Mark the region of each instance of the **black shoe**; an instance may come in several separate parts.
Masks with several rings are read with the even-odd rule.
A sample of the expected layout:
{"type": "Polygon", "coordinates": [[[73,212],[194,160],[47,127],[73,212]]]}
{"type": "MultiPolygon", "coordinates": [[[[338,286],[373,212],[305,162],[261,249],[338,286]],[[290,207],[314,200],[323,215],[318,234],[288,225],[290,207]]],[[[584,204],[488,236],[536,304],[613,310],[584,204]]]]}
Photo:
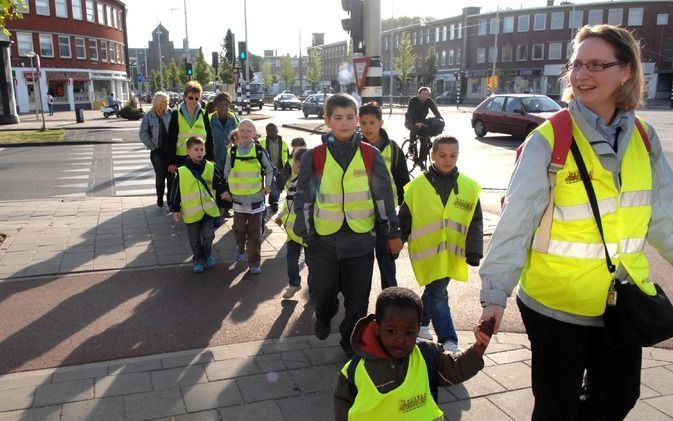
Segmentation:
{"type": "Polygon", "coordinates": [[[276,203],[270,204],[272,213],[274,216],[278,211],[278,204],[276,203]]]}
{"type": "Polygon", "coordinates": [[[157,198],[157,205],[159,208],[163,208],[164,205],[163,198],[157,198]]]}
{"type": "Polygon", "coordinates": [[[323,340],[327,339],[330,334],[331,329],[330,324],[329,322],[325,322],[318,319],[316,319],[314,327],[314,331],[315,335],[319,340],[323,340]]]}
{"type": "Polygon", "coordinates": [[[233,216],[231,210],[226,209],[228,210],[223,210],[222,215],[222,217],[226,219],[228,218],[232,218],[233,216]]]}

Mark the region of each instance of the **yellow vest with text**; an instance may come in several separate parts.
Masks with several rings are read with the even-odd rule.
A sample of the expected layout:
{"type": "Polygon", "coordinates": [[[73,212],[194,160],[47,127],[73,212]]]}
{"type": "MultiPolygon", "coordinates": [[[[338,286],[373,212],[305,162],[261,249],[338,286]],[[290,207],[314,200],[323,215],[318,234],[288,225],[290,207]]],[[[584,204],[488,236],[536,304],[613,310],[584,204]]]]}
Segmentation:
{"type": "Polygon", "coordinates": [[[203,115],[204,111],[201,109],[197,115],[196,115],[194,124],[191,127],[180,109],[177,111],[178,119],[178,135],[176,149],[176,156],[187,156],[187,149],[186,144],[188,139],[193,136],[201,137],[205,143],[207,135],[203,115]]]}
{"type": "MultiPolygon", "coordinates": [[[[591,210],[587,194],[572,153],[568,153],[564,167],[557,173],[554,194],[554,209],[548,253],[530,251],[521,275],[520,286],[526,294],[547,307],[582,316],[598,316],[604,313],[608,291],[613,277],[607,268],[603,243],[593,214],[591,210]]],[[[655,295],[654,285],[649,282],[649,264],[644,252],[645,239],[648,229],[651,213],[652,176],[649,153],[635,125],[620,165],[621,190],[617,188],[611,172],[605,169],[586,138],[573,121],[573,135],[591,178],[600,211],[605,240],[613,263],[617,266],[621,264],[638,286],[649,295],[655,295]]],[[[537,129],[553,148],[554,137],[552,125],[548,121],[537,129]]]]}
{"type": "MultiPolygon", "coordinates": [[[[288,162],[289,153],[289,149],[286,143],[280,138],[281,148],[281,152],[280,156],[281,160],[281,164],[277,170],[281,170],[284,165],[288,162]]],[[[260,139],[260,143],[265,150],[270,153],[269,148],[267,142],[267,136],[260,139]]],[[[275,161],[273,164],[276,165],[275,161]]]]}
{"type": "Polygon", "coordinates": [[[380,151],[385,163],[389,173],[391,180],[391,182],[393,193],[394,204],[396,208],[398,205],[397,188],[392,172],[392,153],[393,149],[392,144],[388,144],[384,149],[380,151]]]}
{"type": "Polygon", "coordinates": [[[351,230],[357,233],[363,233],[371,231],[374,227],[375,219],[374,204],[371,194],[369,183],[369,179],[359,146],[345,172],[336,161],[327,147],[324,168],[321,181],[316,194],[316,201],[314,207],[314,223],[317,234],[324,236],[336,233],[342,227],[344,219],[351,230]]]}
{"type": "MultiPolygon", "coordinates": [[[[185,223],[192,223],[200,221],[206,214],[215,218],[220,216],[219,210],[215,200],[206,190],[202,183],[193,175],[191,170],[185,166],[178,167],[181,204],[181,212],[185,223]]],[[[215,194],[213,183],[214,171],[215,167],[213,163],[206,161],[202,177],[207,184],[212,194],[215,194]]]]}
{"type": "Polygon", "coordinates": [[[457,179],[458,194],[452,191],[445,206],[432,185],[424,175],[413,180],[407,185],[404,198],[412,217],[412,224],[408,247],[409,255],[417,282],[422,286],[447,277],[460,281],[468,281],[468,271],[465,248],[467,233],[475,211],[481,189],[477,182],[460,173],[457,179]]]}
{"type": "MultiPolygon", "coordinates": [[[[430,388],[426,364],[421,352],[416,344],[410,356],[406,375],[403,383],[396,388],[384,394],[378,391],[371,379],[365,367],[365,360],[361,360],[356,368],[354,380],[357,388],[357,394],[348,414],[348,421],[366,421],[377,420],[396,421],[400,420],[423,421],[444,420],[444,414],[433,399],[430,388]]],[[[349,363],[342,368],[342,374],[346,376],[349,363]]]]}
{"type": "Polygon", "coordinates": [[[256,151],[257,145],[254,143],[246,155],[241,155],[238,148],[236,150],[236,158],[232,163],[232,167],[229,174],[228,182],[230,192],[235,195],[251,195],[256,194],[262,190],[263,185],[261,164],[257,158],[256,151]]]}

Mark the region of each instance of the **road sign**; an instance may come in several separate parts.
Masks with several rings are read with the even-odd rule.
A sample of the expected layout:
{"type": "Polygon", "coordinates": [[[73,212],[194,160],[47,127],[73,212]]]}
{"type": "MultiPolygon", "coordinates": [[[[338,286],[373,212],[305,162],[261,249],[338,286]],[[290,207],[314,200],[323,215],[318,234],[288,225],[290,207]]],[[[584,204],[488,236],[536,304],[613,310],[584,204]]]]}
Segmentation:
{"type": "Polygon", "coordinates": [[[145,78],[143,75],[143,74],[138,73],[137,76],[137,81],[140,82],[145,82],[146,79],[145,78]]]}
{"type": "Polygon", "coordinates": [[[136,67],[136,60],[134,59],[130,59],[129,62],[129,66],[132,67],[136,67]]]}
{"type": "Polygon", "coordinates": [[[357,58],[352,58],[355,81],[356,85],[358,89],[358,94],[362,90],[369,66],[371,62],[371,57],[361,57],[357,58]]]}

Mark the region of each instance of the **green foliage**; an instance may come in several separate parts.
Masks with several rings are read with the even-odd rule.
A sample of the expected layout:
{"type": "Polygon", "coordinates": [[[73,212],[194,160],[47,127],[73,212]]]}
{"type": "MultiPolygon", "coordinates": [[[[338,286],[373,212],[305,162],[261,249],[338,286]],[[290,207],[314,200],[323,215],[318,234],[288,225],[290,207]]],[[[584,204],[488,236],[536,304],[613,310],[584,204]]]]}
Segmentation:
{"type": "Polygon", "coordinates": [[[401,16],[403,17],[383,19],[381,24],[382,30],[386,30],[394,28],[399,28],[423,22],[430,22],[436,19],[432,17],[427,17],[423,18],[419,17],[411,17],[401,16]]]}
{"type": "Polygon", "coordinates": [[[24,8],[28,1],[20,0],[0,0],[0,27],[5,35],[9,36],[10,32],[6,29],[6,25],[8,21],[16,20],[20,20],[23,16],[20,10],[24,8]]]}
{"type": "Polygon", "coordinates": [[[262,78],[262,82],[265,88],[267,88],[267,89],[272,85],[273,81],[273,77],[271,73],[271,68],[269,60],[264,60],[261,67],[262,78]]]}
{"type": "Polygon", "coordinates": [[[193,71],[193,75],[192,79],[198,81],[203,86],[207,86],[214,78],[214,71],[211,65],[206,61],[201,47],[200,47],[197,54],[194,62],[193,71]]]}
{"type": "Polygon", "coordinates": [[[289,55],[282,58],[280,65],[280,76],[282,80],[283,80],[285,84],[285,88],[291,90],[294,84],[295,75],[295,71],[292,65],[292,60],[289,55]]]}
{"type": "Polygon", "coordinates": [[[158,71],[154,70],[150,70],[149,77],[150,86],[152,91],[157,91],[161,89],[160,84],[160,75],[158,71]]]}
{"type": "Polygon", "coordinates": [[[423,73],[423,77],[424,85],[430,86],[435,79],[437,74],[436,57],[436,50],[434,46],[431,46],[428,50],[424,63],[423,73]]]}
{"type": "Polygon", "coordinates": [[[411,70],[413,69],[416,57],[413,53],[410,37],[409,33],[404,32],[400,39],[399,53],[395,58],[394,67],[398,74],[398,77],[402,83],[404,89],[410,78],[411,70]]]}
{"type": "Polygon", "coordinates": [[[312,89],[315,90],[317,86],[320,82],[322,77],[322,66],[321,57],[316,49],[312,49],[309,51],[308,74],[308,81],[312,89]]]}

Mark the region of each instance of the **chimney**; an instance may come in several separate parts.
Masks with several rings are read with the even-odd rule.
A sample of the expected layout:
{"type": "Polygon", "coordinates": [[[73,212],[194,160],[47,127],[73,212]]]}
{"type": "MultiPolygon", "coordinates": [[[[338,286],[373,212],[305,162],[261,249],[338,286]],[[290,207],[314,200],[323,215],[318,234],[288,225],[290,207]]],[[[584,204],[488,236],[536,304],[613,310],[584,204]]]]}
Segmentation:
{"type": "Polygon", "coordinates": [[[554,5],[554,0],[547,0],[547,7],[550,7],[554,5]]]}

